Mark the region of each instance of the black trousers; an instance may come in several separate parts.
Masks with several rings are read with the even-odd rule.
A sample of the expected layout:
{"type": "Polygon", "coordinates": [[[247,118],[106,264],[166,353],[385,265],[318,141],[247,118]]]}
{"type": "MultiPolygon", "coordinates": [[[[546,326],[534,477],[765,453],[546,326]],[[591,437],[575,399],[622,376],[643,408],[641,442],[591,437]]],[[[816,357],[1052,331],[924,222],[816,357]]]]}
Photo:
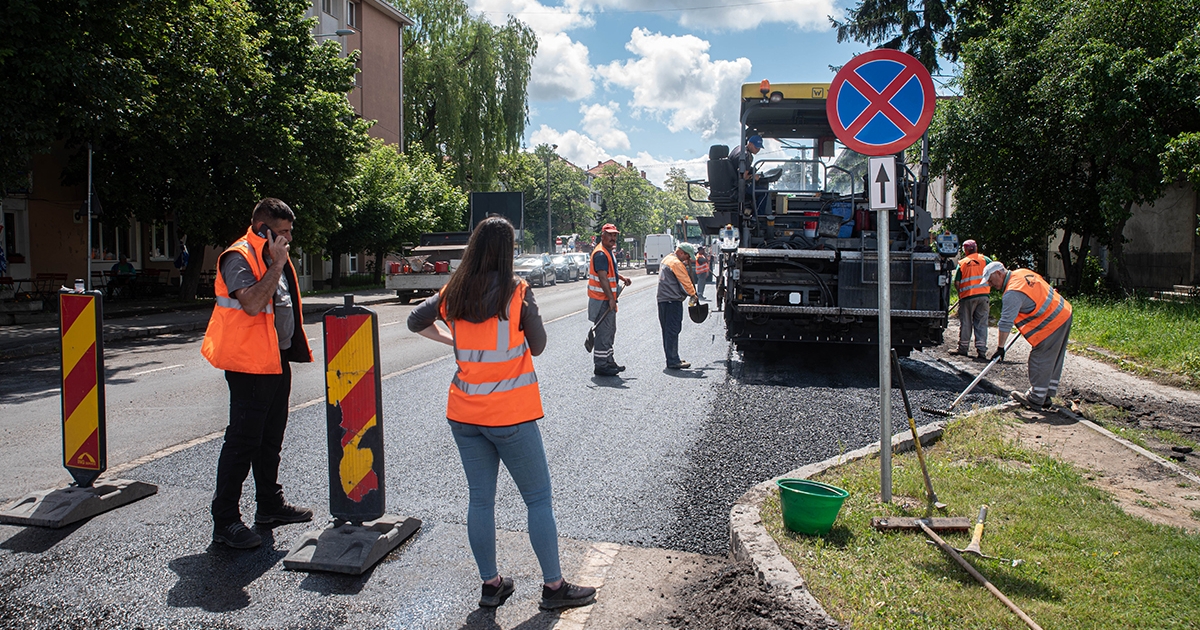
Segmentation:
{"type": "Polygon", "coordinates": [[[239,506],[243,484],[252,468],[256,487],[256,499],[260,509],[277,508],[284,503],[282,487],[278,482],[280,457],[287,420],[291,381],[290,364],[281,356],[282,374],[267,375],[225,371],[230,393],[230,421],[226,430],[217,468],[216,488],[212,504],[212,514],[215,526],[224,526],[240,520],[241,515],[239,506]]]}

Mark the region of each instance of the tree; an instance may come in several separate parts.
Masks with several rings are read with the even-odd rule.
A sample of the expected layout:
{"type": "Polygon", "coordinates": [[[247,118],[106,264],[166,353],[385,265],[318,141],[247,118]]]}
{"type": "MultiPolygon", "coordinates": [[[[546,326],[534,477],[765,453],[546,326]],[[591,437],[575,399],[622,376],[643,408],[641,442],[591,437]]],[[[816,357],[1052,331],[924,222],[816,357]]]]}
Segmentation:
{"type": "Polygon", "coordinates": [[[584,172],[557,155],[549,145],[543,143],[530,152],[525,151],[515,152],[502,156],[497,176],[498,182],[505,190],[524,192],[525,227],[526,233],[522,248],[528,251],[538,250],[551,251],[554,244],[546,242],[547,232],[547,163],[549,167],[550,192],[553,236],[566,233],[577,233],[590,228],[595,219],[593,210],[587,201],[589,193],[584,172]]]}
{"type": "Polygon", "coordinates": [[[503,26],[493,26],[482,18],[471,16],[464,0],[399,0],[396,5],[416,22],[403,33],[405,149],[418,145],[441,162],[444,157],[457,167],[455,183],[468,189],[487,190],[495,179],[501,155],[518,150],[527,118],[527,86],[537,42],[533,31],[513,17],[503,26]]]}
{"type": "Polygon", "coordinates": [[[852,40],[889,49],[901,50],[915,57],[932,73],[938,70],[939,43],[953,26],[953,20],[946,2],[942,0],[861,0],[855,8],[847,10],[844,19],[839,21],[830,15],[830,22],[837,31],[837,39],[839,43],[852,40]]]}
{"type": "Polygon", "coordinates": [[[1056,229],[1065,232],[1058,254],[1067,272],[1066,292],[1079,288],[1091,245],[1107,246],[1112,254],[1111,277],[1128,288],[1128,278],[1121,276],[1124,225],[1134,204],[1150,203],[1161,196],[1164,176],[1160,165],[1171,141],[1198,127],[1197,100],[1200,96],[1195,67],[1195,15],[1200,6],[1197,2],[1109,0],[1081,3],[1068,0],[1036,0],[1020,5],[1002,28],[966,46],[963,52],[963,98],[941,105],[932,132],[935,171],[943,169],[956,189],[957,212],[948,225],[988,244],[990,252],[1010,261],[1028,261],[1044,266],[1046,245],[1056,229]],[[1076,235],[1083,246],[1071,245],[1076,235]]]}
{"type": "Polygon", "coordinates": [[[595,181],[595,185],[601,194],[601,211],[597,221],[603,223],[614,222],[621,230],[623,235],[638,239],[659,229],[654,224],[654,206],[656,189],[635,170],[615,164],[605,164],[595,181]]]}
{"type": "Polygon", "coordinates": [[[28,184],[27,174],[32,156],[48,150],[55,142],[64,141],[70,149],[92,139],[107,127],[118,126],[124,112],[145,110],[150,104],[148,89],[151,79],[139,63],[154,34],[151,29],[134,28],[136,24],[165,22],[175,11],[174,2],[162,1],[114,0],[99,5],[83,0],[7,0],[0,21],[0,107],[0,190],[28,184]]]}
{"type": "Polygon", "coordinates": [[[356,117],[345,96],[352,86],[355,57],[340,58],[337,44],[314,45],[305,11],[309,5],[301,0],[207,0],[174,4],[174,12],[155,29],[140,29],[154,33],[138,61],[150,80],[147,107],[125,113],[119,124],[108,127],[96,142],[97,187],[105,200],[106,222],[129,216],[148,223],[174,220],[178,231],[186,236],[194,254],[184,275],[182,295],[192,297],[203,261],[204,245],[226,245],[246,228],[255,201],[268,195],[284,199],[297,212],[296,243],[309,251],[321,249],[328,233],[335,229],[359,155],[365,150],[367,123],[356,117]]]}

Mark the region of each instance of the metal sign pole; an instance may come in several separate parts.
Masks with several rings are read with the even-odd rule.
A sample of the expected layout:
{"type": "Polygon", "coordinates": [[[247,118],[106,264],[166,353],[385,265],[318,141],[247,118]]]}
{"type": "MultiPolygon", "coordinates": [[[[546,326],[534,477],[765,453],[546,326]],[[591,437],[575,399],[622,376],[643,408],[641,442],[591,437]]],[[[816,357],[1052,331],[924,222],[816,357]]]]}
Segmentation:
{"type": "Polygon", "coordinates": [[[878,326],[880,413],[880,466],[881,500],[890,504],[892,495],[891,454],[891,335],[890,304],[890,262],[889,258],[891,213],[898,208],[897,161],[894,156],[871,157],[868,162],[868,196],[871,209],[877,211],[876,230],[878,261],[878,326]]]}
{"type": "Polygon", "coordinates": [[[890,503],[892,499],[891,440],[892,431],[890,414],[891,406],[891,365],[890,358],[891,338],[890,311],[889,210],[880,209],[877,215],[878,273],[879,361],[880,425],[881,444],[880,457],[881,471],[880,475],[881,491],[881,498],[884,503],[890,503]]]}

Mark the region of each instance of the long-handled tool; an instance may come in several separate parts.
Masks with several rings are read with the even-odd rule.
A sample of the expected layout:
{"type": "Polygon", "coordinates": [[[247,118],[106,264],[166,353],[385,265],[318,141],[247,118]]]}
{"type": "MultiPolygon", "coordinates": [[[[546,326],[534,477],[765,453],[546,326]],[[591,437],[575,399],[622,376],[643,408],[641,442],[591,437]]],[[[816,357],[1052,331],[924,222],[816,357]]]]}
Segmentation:
{"type": "MultiPolygon", "coordinates": [[[[984,377],[992,368],[997,363],[1001,360],[1002,355],[997,354],[983,369],[979,374],[946,409],[938,409],[922,406],[921,410],[931,414],[948,417],[952,415],[953,409],[981,382],[984,377]]],[[[1013,333],[1005,346],[1005,352],[1012,347],[1019,335],[1018,333],[1013,333]]]]}
{"type": "Polygon", "coordinates": [[[939,510],[947,509],[947,504],[940,502],[933,488],[927,468],[922,446],[920,440],[907,395],[897,353],[894,347],[891,351],[893,370],[897,376],[911,432],[923,475],[928,499],[931,504],[939,510]]]}
{"type": "Polygon", "coordinates": [[[1032,630],[1042,630],[1040,626],[1027,615],[972,566],[953,548],[948,544],[923,521],[917,521],[921,528],[931,540],[998,599],[1012,611],[1032,630]]]}
{"type": "MultiPolygon", "coordinates": [[[[595,333],[597,329],[608,315],[612,308],[608,308],[606,302],[606,309],[596,321],[592,328],[589,331],[584,344],[585,348],[589,353],[593,352],[595,340],[595,333]]],[[[624,287],[619,283],[615,294],[619,297],[622,290],[624,287]]]]}
{"type": "Polygon", "coordinates": [[[988,555],[981,552],[981,543],[988,507],[985,503],[981,506],[977,520],[974,526],[971,542],[964,548],[955,549],[962,554],[969,554],[981,558],[993,560],[998,560],[1010,564],[1015,567],[1021,564],[1022,560],[1014,560],[988,555]]]}

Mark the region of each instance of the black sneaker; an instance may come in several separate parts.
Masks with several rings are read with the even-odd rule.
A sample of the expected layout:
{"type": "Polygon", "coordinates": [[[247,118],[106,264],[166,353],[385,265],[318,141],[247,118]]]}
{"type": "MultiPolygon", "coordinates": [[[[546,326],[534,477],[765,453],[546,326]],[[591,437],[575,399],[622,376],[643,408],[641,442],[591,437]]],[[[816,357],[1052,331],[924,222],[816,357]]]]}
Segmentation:
{"type": "Polygon", "coordinates": [[[666,367],[669,369],[674,370],[678,370],[687,369],[691,367],[691,363],[686,361],[682,361],[677,364],[671,364],[666,367]]]}
{"type": "Polygon", "coordinates": [[[218,526],[214,527],[213,541],[237,549],[250,549],[260,546],[262,542],[261,536],[244,525],[240,520],[236,522],[225,526],[218,526]]]}
{"type": "Polygon", "coordinates": [[[480,607],[497,607],[503,604],[514,591],[514,583],[512,579],[507,577],[502,577],[500,585],[494,586],[484,583],[482,586],[482,592],[479,604],[480,607]]]}
{"type": "Polygon", "coordinates": [[[553,590],[543,584],[542,598],[539,607],[545,610],[552,610],[585,606],[591,604],[595,601],[596,588],[572,585],[564,580],[562,584],[557,590],[553,590]]]}
{"type": "Polygon", "coordinates": [[[618,372],[623,372],[626,368],[625,366],[619,365],[614,362],[608,365],[609,368],[618,372]]]}
{"type": "Polygon", "coordinates": [[[594,368],[594,374],[597,376],[616,376],[619,374],[619,370],[608,366],[603,366],[594,368]]]}
{"type": "Polygon", "coordinates": [[[311,509],[295,506],[285,503],[277,507],[265,509],[260,507],[256,514],[255,523],[260,525],[279,524],[297,523],[306,522],[312,520],[314,513],[311,509]]]}

